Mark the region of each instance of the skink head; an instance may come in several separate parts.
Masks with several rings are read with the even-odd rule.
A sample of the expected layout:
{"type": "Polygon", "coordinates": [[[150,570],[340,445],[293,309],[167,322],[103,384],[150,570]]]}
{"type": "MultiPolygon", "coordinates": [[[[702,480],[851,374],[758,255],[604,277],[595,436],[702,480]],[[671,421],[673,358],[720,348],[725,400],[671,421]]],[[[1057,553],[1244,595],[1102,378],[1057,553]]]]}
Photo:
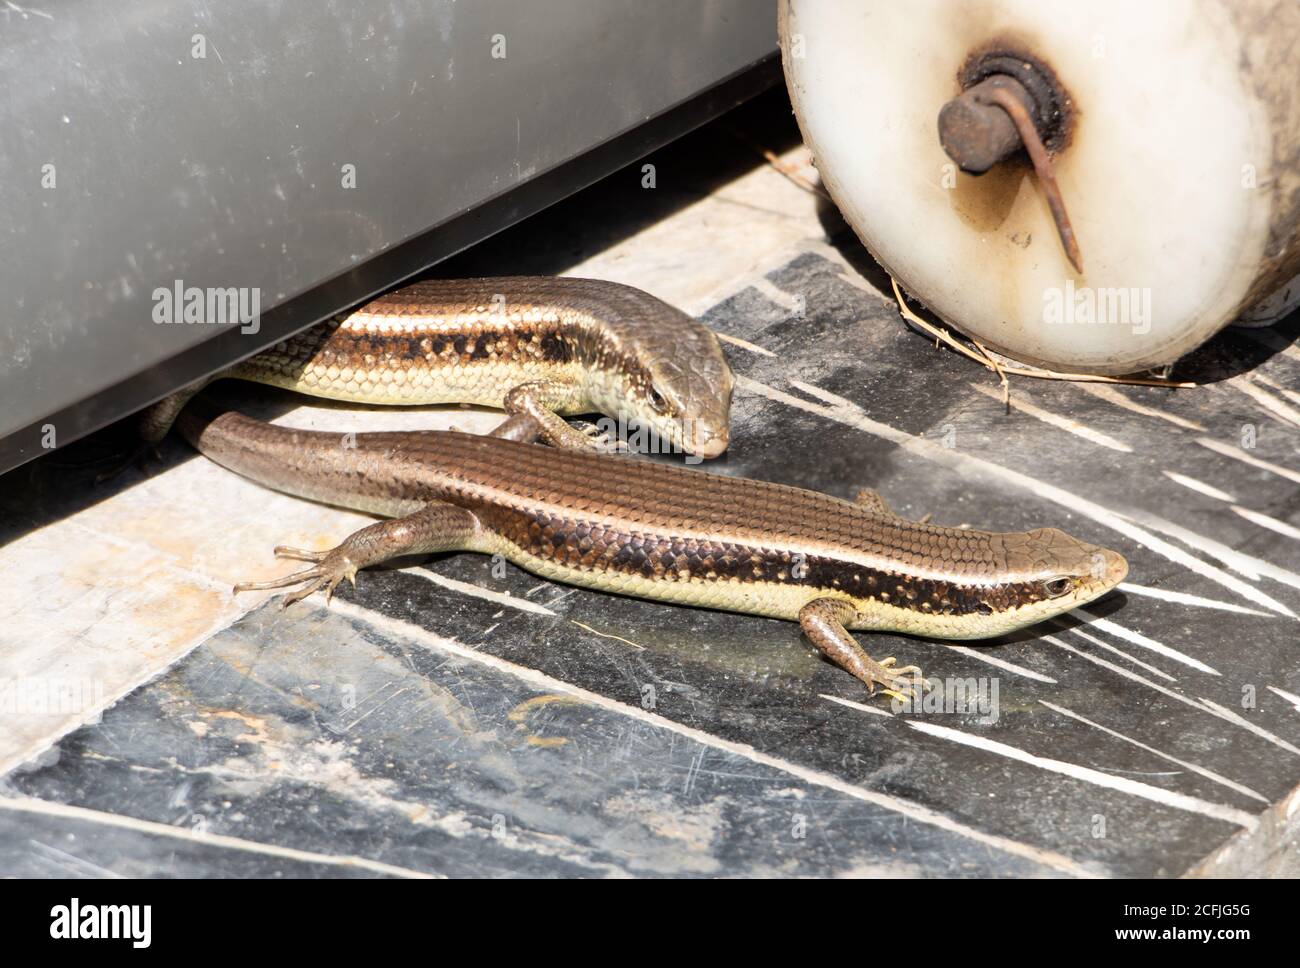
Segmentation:
{"type": "Polygon", "coordinates": [[[1001,535],[1006,554],[1005,566],[1007,583],[1001,590],[1011,593],[990,602],[995,612],[1005,606],[1007,626],[1001,631],[1010,631],[1028,626],[1071,610],[1101,597],[1121,582],[1128,573],[1128,565],[1123,556],[1111,550],[1084,542],[1054,528],[1043,528],[1025,533],[1001,535]]]}
{"type": "Polygon", "coordinates": [[[710,332],[705,332],[688,348],[680,348],[668,355],[650,359],[647,378],[633,396],[639,405],[638,419],[689,453],[703,458],[713,458],[722,454],[728,446],[733,377],[716,337],[710,332]]]}
{"type": "Polygon", "coordinates": [[[713,458],[723,453],[728,445],[733,377],[717,337],[708,329],[687,315],[672,309],[672,316],[662,315],[650,326],[626,327],[617,332],[616,365],[604,375],[605,392],[594,394],[603,399],[605,412],[615,412],[653,430],[670,443],[698,457],[713,458]]]}
{"type": "MultiPolygon", "coordinates": [[[[954,639],[987,639],[1023,629],[1099,598],[1120,583],[1127,574],[1127,561],[1114,551],[1082,542],[1056,529],[1041,529],[1025,533],[989,533],[936,529],[932,536],[947,551],[915,566],[916,574],[899,573],[867,578],[873,593],[858,602],[859,613],[853,627],[900,631],[930,637],[954,639]]],[[[925,547],[926,531],[911,535],[913,547],[925,547]]],[[[853,578],[856,570],[847,568],[847,577],[853,578]]]]}

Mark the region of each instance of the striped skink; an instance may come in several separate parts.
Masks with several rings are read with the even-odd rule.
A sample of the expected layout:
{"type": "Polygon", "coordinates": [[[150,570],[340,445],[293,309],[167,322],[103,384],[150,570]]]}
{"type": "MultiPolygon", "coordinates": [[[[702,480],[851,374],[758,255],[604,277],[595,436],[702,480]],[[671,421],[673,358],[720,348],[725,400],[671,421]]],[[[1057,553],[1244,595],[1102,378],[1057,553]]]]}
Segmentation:
{"type": "Polygon", "coordinates": [[[934,526],[894,516],[877,493],[865,490],[852,502],[806,490],[641,460],[625,459],[449,431],[349,434],[289,430],[218,410],[201,398],[180,414],[179,429],[198,450],[226,468],[282,492],[391,518],[360,529],[328,552],[277,548],[277,556],[311,562],[310,567],[281,579],[236,585],[237,591],[297,586],[285,598],[286,605],[321,589],[328,596],[344,577],[354,582],[357,570],[402,555],[461,550],[498,554],[545,578],[637,597],[795,620],[821,652],[869,686],[902,696],[914,688],[919,670],[869,658],[847,630],[881,630],[952,639],[988,638],[1030,625],[1095,599],[1123,580],[1128,568],[1123,556],[1048,527],[1023,533],[994,533],[934,526]]]}
{"type": "Polygon", "coordinates": [[[511,416],[493,435],[518,440],[542,439],[558,447],[605,450],[609,443],[569,425],[561,415],[599,413],[650,428],[669,444],[698,457],[717,457],[727,446],[733,377],[715,334],[688,315],[639,289],[608,281],[560,277],[497,277],[420,282],[376,299],[355,312],[329,320],[153,405],[141,417],[140,436],[149,445],[162,440],[185,403],[210,381],[228,376],[270,384],[325,398],[369,404],[469,403],[505,409],[511,416]]]}

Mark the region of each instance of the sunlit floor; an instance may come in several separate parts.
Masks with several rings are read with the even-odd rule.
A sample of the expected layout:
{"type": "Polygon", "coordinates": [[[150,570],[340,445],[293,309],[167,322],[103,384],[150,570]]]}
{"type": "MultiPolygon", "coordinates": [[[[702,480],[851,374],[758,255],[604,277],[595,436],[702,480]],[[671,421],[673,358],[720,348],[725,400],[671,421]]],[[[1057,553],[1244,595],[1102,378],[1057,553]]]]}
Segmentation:
{"type": "MultiPolygon", "coordinates": [[[[843,497],[872,486],[902,515],[1002,531],[1051,525],[1124,553],[1132,569],[1123,589],[1060,622],[1002,642],[956,645],[880,635],[865,641],[872,653],[919,665],[951,693],[958,683],[992,705],[900,713],[820,658],[793,624],[626,599],[559,586],[470,554],[365,573],[329,607],[314,599],[285,610],[257,595],[231,596],[232,582],[281,574],[274,544],[330,546],[368,519],[265,492],[169,442],[164,463],[97,488],[60,453],[0,479],[0,871],[31,875],[419,876],[424,875],[1167,875],[1296,872],[1300,814],[1300,373],[1297,319],[1268,331],[1228,331],[1178,372],[1204,385],[1187,390],[1015,381],[1006,407],[996,377],[905,327],[884,276],[821,197],[782,98],[774,93],[655,155],[657,188],[642,189],[640,163],[436,269],[435,275],[564,273],[633,283],[703,318],[721,334],[738,377],[731,453],[708,470],[815,488],[843,497]]],[[[327,429],[490,428],[497,414],[457,409],[360,412],[241,384],[222,385],[222,399],[252,414],[327,429]]],[[[74,448],[77,457],[113,446],[108,434],[74,448]]]]}

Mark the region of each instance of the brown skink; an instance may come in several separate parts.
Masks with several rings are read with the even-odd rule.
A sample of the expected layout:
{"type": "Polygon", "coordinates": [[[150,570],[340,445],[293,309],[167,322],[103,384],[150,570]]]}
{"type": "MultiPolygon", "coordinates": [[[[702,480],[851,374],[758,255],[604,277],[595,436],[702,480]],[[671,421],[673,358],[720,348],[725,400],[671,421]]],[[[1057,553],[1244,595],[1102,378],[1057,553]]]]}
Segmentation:
{"type": "Polygon", "coordinates": [[[310,567],[282,579],[238,585],[235,591],[296,586],[284,604],[355,578],[358,570],[401,555],[458,550],[498,554],[543,577],[608,592],[798,621],[816,648],[864,683],[902,696],[913,688],[919,670],[869,658],[847,630],[893,631],[949,639],[989,638],[1039,622],[1093,600],[1117,585],[1128,572],[1123,556],[1048,527],[1023,533],[994,533],[921,524],[893,514],[876,492],[863,491],[851,502],[817,492],[641,460],[618,458],[454,432],[339,434],[285,429],[216,409],[200,398],[182,413],[178,426],[199,451],[229,469],[278,491],[391,518],[363,528],[328,552],[277,548],[276,555],[310,562],[310,567]]]}
{"type": "Polygon", "coordinates": [[[733,380],[716,335],[693,318],[642,290],[609,281],[561,277],[491,277],[420,282],[381,297],[354,312],[327,321],[157,403],[143,413],[139,434],[148,445],[161,441],[186,402],[211,380],[228,377],[262,382],[325,398],[359,403],[400,405],[466,403],[505,409],[511,416],[493,435],[518,440],[542,439],[555,446],[579,449],[608,449],[614,435],[595,436],[568,424],[562,416],[596,412],[652,430],[664,443],[701,458],[717,457],[727,446],[733,380]]]}

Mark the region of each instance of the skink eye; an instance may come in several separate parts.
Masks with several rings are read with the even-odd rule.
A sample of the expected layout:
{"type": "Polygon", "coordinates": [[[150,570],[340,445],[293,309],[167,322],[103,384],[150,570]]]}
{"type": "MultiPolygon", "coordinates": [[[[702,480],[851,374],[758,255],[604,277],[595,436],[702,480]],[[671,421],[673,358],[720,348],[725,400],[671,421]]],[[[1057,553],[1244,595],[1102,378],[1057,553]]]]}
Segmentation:
{"type": "Polygon", "coordinates": [[[1063,577],[1049,580],[1042,583],[1042,587],[1048,596],[1054,598],[1059,597],[1067,593],[1071,587],[1071,582],[1069,578],[1063,577]]]}
{"type": "Polygon", "coordinates": [[[668,401],[660,391],[653,385],[649,387],[648,394],[651,405],[657,412],[664,413],[668,408],[668,401]]]}

